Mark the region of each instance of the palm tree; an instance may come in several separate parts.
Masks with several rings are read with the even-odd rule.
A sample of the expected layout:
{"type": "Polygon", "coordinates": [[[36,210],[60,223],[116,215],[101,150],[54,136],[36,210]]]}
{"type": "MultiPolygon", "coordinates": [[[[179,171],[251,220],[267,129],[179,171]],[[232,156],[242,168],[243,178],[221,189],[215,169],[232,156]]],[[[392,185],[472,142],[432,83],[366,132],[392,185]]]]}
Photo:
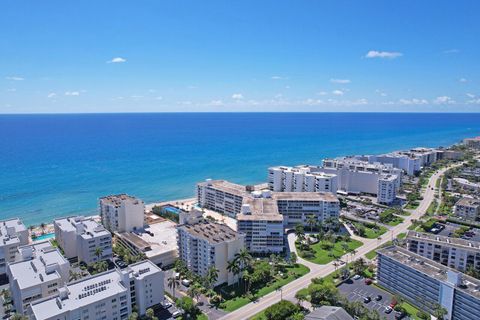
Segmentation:
{"type": "Polygon", "coordinates": [[[173,300],[175,301],[175,290],[180,284],[178,280],[176,279],[175,275],[172,275],[172,276],[168,278],[167,283],[168,286],[172,291],[173,300]]]}
{"type": "Polygon", "coordinates": [[[249,267],[250,267],[252,260],[253,259],[249,252],[244,248],[245,249],[240,250],[236,255],[235,253],[235,258],[238,262],[240,267],[240,270],[243,271],[249,267]]]}
{"type": "Polygon", "coordinates": [[[101,247],[97,247],[95,250],[95,256],[99,259],[103,252],[103,249],[101,247]]]}
{"type": "Polygon", "coordinates": [[[46,234],[45,233],[46,224],[42,222],[40,226],[42,230],[42,234],[46,234]]]}
{"type": "Polygon", "coordinates": [[[310,215],[309,217],[308,215],[307,221],[306,221],[310,228],[310,232],[314,231],[313,230],[313,227],[316,225],[317,221],[317,220],[314,215],[310,215]]]}
{"type": "MultiPolygon", "coordinates": [[[[232,273],[235,277],[236,276],[241,272],[240,267],[240,266],[237,259],[232,259],[234,260],[228,261],[227,266],[227,271],[232,273]]],[[[240,279],[241,278],[237,279],[240,280],[240,279]]],[[[236,282],[239,283],[239,281],[236,282]]]]}
{"type": "Polygon", "coordinates": [[[298,223],[295,227],[295,234],[298,240],[300,241],[304,240],[305,236],[304,228],[303,225],[299,224],[298,223]]]}
{"type": "Polygon", "coordinates": [[[218,276],[219,270],[214,267],[216,266],[212,266],[207,270],[206,281],[208,285],[207,288],[210,289],[211,289],[218,279],[218,276]]]}
{"type": "Polygon", "coordinates": [[[196,300],[198,302],[201,295],[201,288],[199,284],[196,283],[190,287],[187,292],[187,293],[191,298],[196,300]]]}

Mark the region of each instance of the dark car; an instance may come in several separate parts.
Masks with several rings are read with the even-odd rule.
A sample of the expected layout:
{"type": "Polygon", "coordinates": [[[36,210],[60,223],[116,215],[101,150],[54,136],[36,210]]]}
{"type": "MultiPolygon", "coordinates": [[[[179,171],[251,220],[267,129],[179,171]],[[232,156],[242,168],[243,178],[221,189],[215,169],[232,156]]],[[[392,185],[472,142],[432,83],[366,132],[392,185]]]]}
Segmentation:
{"type": "Polygon", "coordinates": [[[371,298],[367,296],[368,297],[365,297],[363,301],[365,302],[363,303],[369,303],[371,300],[371,298]]]}
{"type": "Polygon", "coordinates": [[[376,301],[378,301],[382,300],[383,296],[382,298],[382,295],[377,295],[375,298],[376,301]]]}
{"type": "Polygon", "coordinates": [[[372,279],[367,278],[366,280],[365,278],[365,284],[368,285],[372,284],[372,279]]]}

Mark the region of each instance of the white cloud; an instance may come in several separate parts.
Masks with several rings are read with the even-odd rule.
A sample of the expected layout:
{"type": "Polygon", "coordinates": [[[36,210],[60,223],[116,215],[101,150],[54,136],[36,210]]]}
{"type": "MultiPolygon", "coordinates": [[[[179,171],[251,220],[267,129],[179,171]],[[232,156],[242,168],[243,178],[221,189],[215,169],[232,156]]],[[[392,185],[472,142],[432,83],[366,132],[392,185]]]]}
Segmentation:
{"type": "Polygon", "coordinates": [[[80,94],[80,92],[78,91],[66,91],[65,94],[65,96],[79,96],[80,94]]]}
{"type": "Polygon", "coordinates": [[[469,98],[473,98],[472,99],[476,97],[476,95],[475,94],[467,93],[466,94],[469,98]]]}
{"type": "Polygon", "coordinates": [[[9,88],[5,90],[8,92],[15,92],[16,90],[16,88],[9,88]]]}
{"type": "Polygon", "coordinates": [[[210,103],[210,105],[215,106],[223,106],[224,104],[222,100],[212,100],[210,103]]]}
{"type": "Polygon", "coordinates": [[[467,101],[467,104],[480,104],[480,98],[476,99],[474,99],[467,101]]]}
{"type": "Polygon", "coordinates": [[[413,98],[411,99],[399,99],[398,102],[399,104],[404,105],[423,105],[428,104],[428,100],[424,99],[413,98]]]}
{"type": "Polygon", "coordinates": [[[465,78],[461,78],[460,77],[459,82],[464,83],[468,82],[469,81],[465,78]]]}
{"type": "Polygon", "coordinates": [[[324,91],[321,91],[317,93],[317,95],[324,96],[328,94],[328,93],[324,91]]]}
{"type": "Polygon", "coordinates": [[[274,76],[272,76],[271,79],[274,80],[285,80],[289,78],[285,77],[276,75],[274,76]]]}
{"type": "Polygon", "coordinates": [[[380,51],[370,50],[365,56],[365,58],[380,58],[393,59],[402,56],[403,54],[399,52],[394,52],[380,51]]]}
{"type": "Polygon", "coordinates": [[[143,95],[131,95],[130,98],[135,99],[140,99],[144,97],[143,95]]]}
{"type": "Polygon", "coordinates": [[[54,98],[57,94],[53,92],[52,92],[48,94],[47,97],[48,98],[54,98]]]}
{"type": "Polygon", "coordinates": [[[334,78],[330,79],[331,84],[332,83],[341,84],[346,84],[351,83],[351,80],[347,79],[332,79],[334,78]]]}
{"type": "Polygon", "coordinates": [[[16,76],[9,76],[5,77],[5,79],[15,81],[21,81],[26,80],[22,77],[16,76]]]}
{"type": "Polygon", "coordinates": [[[127,61],[125,58],[119,57],[115,57],[110,60],[106,62],[108,63],[123,63],[127,61]]]}
{"type": "Polygon", "coordinates": [[[387,93],[386,93],[379,89],[378,89],[374,91],[382,97],[384,97],[388,96],[387,93]]]}
{"type": "Polygon", "coordinates": [[[238,93],[234,93],[232,96],[232,99],[236,100],[240,100],[244,98],[242,94],[238,93]]]}
{"type": "Polygon", "coordinates": [[[155,97],[155,100],[163,100],[163,97],[162,96],[159,96],[155,97]]]}
{"type": "Polygon", "coordinates": [[[344,91],[340,90],[336,90],[332,91],[332,94],[335,95],[340,96],[344,95],[344,91]]]}
{"type": "Polygon", "coordinates": [[[440,96],[435,99],[434,99],[433,103],[438,104],[454,104],[455,102],[451,97],[447,96],[440,96]]]}
{"type": "Polygon", "coordinates": [[[448,54],[453,54],[458,53],[461,51],[457,49],[451,49],[443,51],[443,53],[448,54]]]}

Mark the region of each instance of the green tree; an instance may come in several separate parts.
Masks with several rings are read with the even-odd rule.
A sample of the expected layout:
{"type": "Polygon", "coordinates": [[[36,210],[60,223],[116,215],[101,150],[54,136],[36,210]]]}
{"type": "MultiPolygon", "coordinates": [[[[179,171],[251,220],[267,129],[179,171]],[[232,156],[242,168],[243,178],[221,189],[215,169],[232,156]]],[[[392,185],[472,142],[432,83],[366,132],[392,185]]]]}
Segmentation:
{"type": "Polygon", "coordinates": [[[134,312],[133,312],[129,315],[128,320],[138,320],[138,313],[134,312]]]}
{"type": "Polygon", "coordinates": [[[187,296],[185,297],[179,298],[176,303],[177,307],[183,310],[186,317],[192,319],[196,319],[196,317],[200,314],[200,310],[198,308],[195,304],[192,298],[191,298],[187,296]]]}
{"type": "Polygon", "coordinates": [[[295,252],[291,252],[290,254],[289,261],[291,265],[295,265],[297,263],[298,259],[298,258],[295,252]]]}
{"type": "Polygon", "coordinates": [[[337,288],[331,283],[324,282],[320,284],[313,283],[308,286],[308,292],[310,296],[310,302],[314,305],[336,305],[338,301],[339,296],[339,292],[337,288]]]}
{"type": "Polygon", "coordinates": [[[154,319],[156,318],[154,312],[155,311],[151,308],[148,308],[146,311],[146,315],[147,319],[155,320],[154,319]]]}
{"type": "Polygon", "coordinates": [[[95,250],[95,255],[99,260],[103,252],[103,249],[101,247],[97,247],[95,250]]]}
{"type": "Polygon", "coordinates": [[[168,287],[172,290],[172,294],[174,301],[175,299],[175,293],[176,289],[180,284],[178,280],[176,279],[175,275],[173,275],[167,279],[167,283],[168,287]]]}
{"type": "Polygon", "coordinates": [[[314,231],[313,230],[313,228],[317,223],[317,218],[316,220],[315,215],[309,215],[306,222],[309,226],[310,228],[310,232],[314,231]]]}
{"type": "Polygon", "coordinates": [[[273,305],[272,305],[266,309],[265,310],[264,314],[267,320],[284,320],[288,319],[292,316],[299,311],[299,307],[293,303],[287,300],[283,300],[273,305]]]}
{"type": "MultiPolygon", "coordinates": [[[[237,259],[233,259],[227,263],[227,271],[231,273],[235,276],[239,276],[237,275],[241,273],[240,265],[237,259]]],[[[240,278],[238,278],[237,284],[239,284],[240,278]]]]}
{"type": "Polygon", "coordinates": [[[207,289],[212,289],[216,282],[217,283],[219,270],[214,267],[216,266],[211,266],[207,271],[207,273],[205,279],[207,289]]]}
{"type": "Polygon", "coordinates": [[[10,320],[28,320],[30,319],[26,316],[18,313],[15,313],[14,315],[10,317],[10,320]]]}
{"type": "Polygon", "coordinates": [[[432,315],[438,319],[441,320],[445,319],[444,318],[448,313],[448,312],[444,307],[439,304],[435,304],[433,308],[433,312],[432,315]]]}
{"type": "Polygon", "coordinates": [[[302,305],[303,302],[308,300],[308,292],[304,290],[300,290],[295,294],[295,298],[297,299],[299,305],[302,305]]]}
{"type": "Polygon", "coordinates": [[[192,285],[191,285],[187,292],[188,296],[194,299],[198,302],[201,295],[201,288],[199,284],[195,283],[192,285]]]}

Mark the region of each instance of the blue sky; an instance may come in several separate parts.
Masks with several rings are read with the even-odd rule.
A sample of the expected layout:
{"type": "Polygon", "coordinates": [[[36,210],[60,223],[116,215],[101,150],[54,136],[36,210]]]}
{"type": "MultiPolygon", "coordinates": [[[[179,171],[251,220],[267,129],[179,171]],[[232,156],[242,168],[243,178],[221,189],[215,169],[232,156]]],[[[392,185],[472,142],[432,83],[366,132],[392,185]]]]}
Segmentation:
{"type": "Polygon", "coordinates": [[[480,107],[480,1],[353,1],[245,1],[224,0],[218,1],[37,1],[5,0],[0,3],[0,113],[86,112],[237,111],[363,111],[428,112],[480,112],[480,107]]]}

